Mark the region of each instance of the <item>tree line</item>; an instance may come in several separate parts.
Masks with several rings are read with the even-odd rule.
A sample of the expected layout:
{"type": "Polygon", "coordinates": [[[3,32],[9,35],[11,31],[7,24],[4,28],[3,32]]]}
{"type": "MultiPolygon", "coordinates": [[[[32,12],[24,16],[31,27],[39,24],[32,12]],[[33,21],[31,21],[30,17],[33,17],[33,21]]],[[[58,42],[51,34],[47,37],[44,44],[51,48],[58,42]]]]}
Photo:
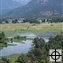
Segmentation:
{"type": "Polygon", "coordinates": [[[57,18],[47,19],[47,21],[44,19],[42,21],[43,23],[48,22],[49,23],[54,23],[52,22],[56,23],[60,22],[58,23],[63,22],[63,18],[61,17],[62,18],[57,18]]]}
{"type": "MultiPolygon", "coordinates": [[[[28,22],[31,23],[35,23],[40,24],[40,21],[38,21],[41,20],[41,23],[45,23],[46,22],[51,23],[55,22],[53,23],[63,22],[63,18],[62,17],[58,18],[60,17],[56,18],[54,18],[48,19],[50,18],[46,19],[38,19],[38,20],[36,19],[25,19],[21,22],[24,23],[28,22]]],[[[3,22],[8,23],[10,22],[6,19],[2,19],[2,22],[1,20],[0,18],[0,24],[3,22]]],[[[10,23],[18,23],[18,19],[13,19],[15,20],[11,19],[13,21],[10,23]]]]}

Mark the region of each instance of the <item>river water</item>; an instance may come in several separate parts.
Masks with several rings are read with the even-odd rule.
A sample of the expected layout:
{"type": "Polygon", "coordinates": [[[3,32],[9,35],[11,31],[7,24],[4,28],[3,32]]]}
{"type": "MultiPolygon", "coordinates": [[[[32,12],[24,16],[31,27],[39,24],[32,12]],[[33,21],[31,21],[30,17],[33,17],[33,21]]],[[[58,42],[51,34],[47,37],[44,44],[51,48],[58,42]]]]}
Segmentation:
{"type": "MultiPolygon", "coordinates": [[[[26,43],[25,44],[17,42],[10,43],[9,41],[9,44],[16,44],[16,46],[10,46],[4,47],[4,48],[0,50],[0,56],[4,56],[14,54],[27,53],[30,49],[32,44],[32,40],[27,40],[25,41],[21,41],[26,43]]],[[[30,38],[41,37],[46,41],[44,42],[48,42],[50,37],[54,37],[58,34],[54,32],[41,33],[36,34],[38,33],[33,33],[27,32],[29,33],[21,33],[23,34],[19,33],[15,33],[17,34],[13,33],[14,35],[27,36],[25,37],[30,38]]]]}

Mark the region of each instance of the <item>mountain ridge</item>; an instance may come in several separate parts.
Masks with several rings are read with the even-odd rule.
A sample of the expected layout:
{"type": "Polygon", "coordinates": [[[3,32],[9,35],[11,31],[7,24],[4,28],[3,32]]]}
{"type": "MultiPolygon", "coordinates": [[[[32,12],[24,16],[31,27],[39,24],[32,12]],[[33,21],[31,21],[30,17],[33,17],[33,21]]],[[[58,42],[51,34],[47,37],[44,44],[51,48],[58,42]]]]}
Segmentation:
{"type": "Polygon", "coordinates": [[[25,0],[27,1],[23,0],[0,0],[0,4],[1,2],[0,7],[0,16],[2,11],[2,14],[4,14],[8,12],[13,9],[17,8],[21,6],[21,7],[27,4],[30,0],[25,0]]]}
{"type": "Polygon", "coordinates": [[[11,18],[9,17],[14,18],[36,18],[49,17],[55,17],[63,15],[62,14],[62,0],[31,0],[28,4],[22,7],[16,8],[18,9],[13,9],[13,10],[5,14],[7,16],[5,17],[11,18]],[[17,14],[16,15],[16,13],[17,13],[17,14]]]}

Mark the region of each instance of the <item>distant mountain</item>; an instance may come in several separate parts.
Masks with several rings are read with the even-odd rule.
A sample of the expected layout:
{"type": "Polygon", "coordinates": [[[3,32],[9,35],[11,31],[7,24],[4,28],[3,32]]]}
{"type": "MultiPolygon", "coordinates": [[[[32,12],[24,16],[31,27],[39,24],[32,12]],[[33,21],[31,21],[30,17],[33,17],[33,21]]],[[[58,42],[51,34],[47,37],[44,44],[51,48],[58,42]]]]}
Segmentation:
{"type": "Polygon", "coordinates": [[[24,5],[22,2],[22,4],[19,2],[12,0],[0,0],[0,16],[1,14],[1,4],[2,6],[2,14],[4,14],[11,10],[24,5]]]}
{"type": "Polygon", "coordinates": [[[16,18],[20,17],[23,18],[21,17],[28,18],[38,18],[49,17],[53,17],[62,16],[62,12],[63,14],[62,9],[63,9],[62,4],[63,3],[62,0],[31,0],[28,4],[22,7],[16,8],[18,9],[14,9],[4,15],[5,17],[6,19],[6,17],[11,18],[16,18]]]}

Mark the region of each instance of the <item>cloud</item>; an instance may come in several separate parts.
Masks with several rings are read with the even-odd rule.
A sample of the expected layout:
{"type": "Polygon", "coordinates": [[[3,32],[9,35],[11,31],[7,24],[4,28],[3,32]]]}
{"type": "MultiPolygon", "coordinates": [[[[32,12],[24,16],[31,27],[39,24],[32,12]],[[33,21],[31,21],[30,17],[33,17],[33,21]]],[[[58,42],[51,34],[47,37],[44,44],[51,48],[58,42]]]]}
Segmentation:
{"type": "Polygon", "coordinates": [[[22,4],[27,3],[31,0],[14,0],[12,1],[20,2],[21,4],[24,3],[22,4]]]}

